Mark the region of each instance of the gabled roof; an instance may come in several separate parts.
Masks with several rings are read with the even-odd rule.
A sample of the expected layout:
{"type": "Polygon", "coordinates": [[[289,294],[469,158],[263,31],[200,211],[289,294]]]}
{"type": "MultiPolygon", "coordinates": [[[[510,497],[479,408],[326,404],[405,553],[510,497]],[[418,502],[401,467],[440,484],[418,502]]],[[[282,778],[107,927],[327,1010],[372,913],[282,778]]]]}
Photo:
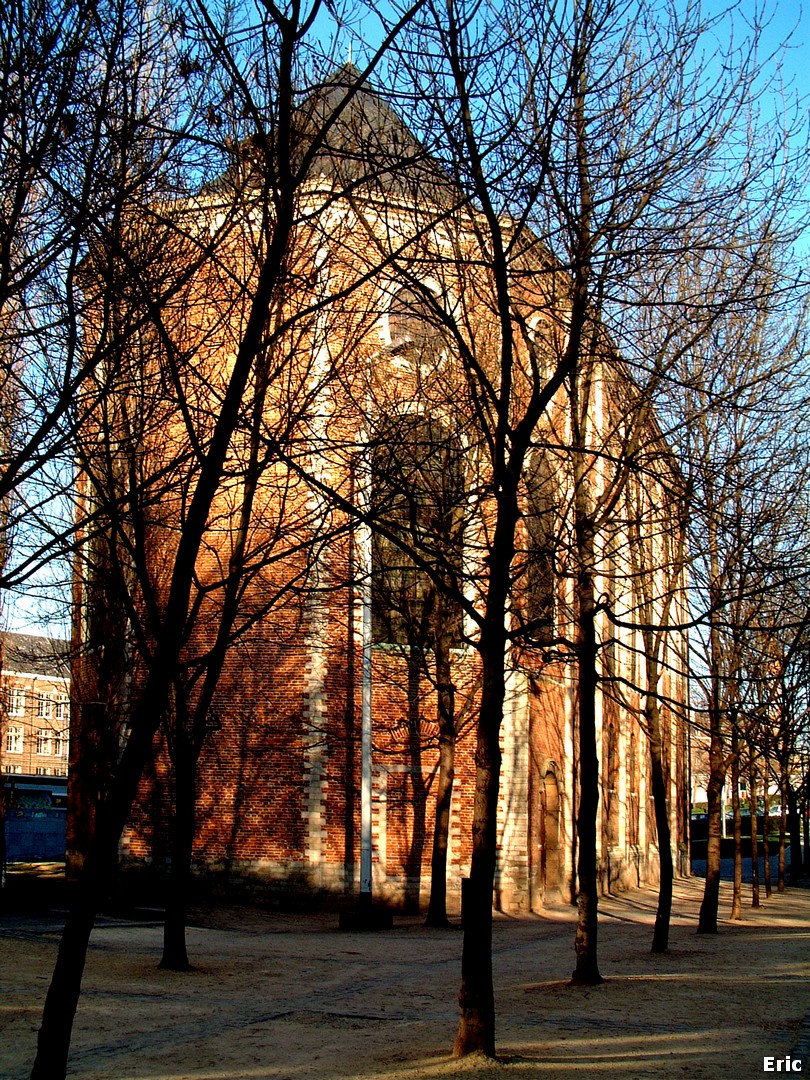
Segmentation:
{"type": "Polygon", "coordinates": [[[69,641],[50,637],[4,632],[2,636],[2,669],[6,671],[43,675],[58,678],[69,678],[69,641]]]}

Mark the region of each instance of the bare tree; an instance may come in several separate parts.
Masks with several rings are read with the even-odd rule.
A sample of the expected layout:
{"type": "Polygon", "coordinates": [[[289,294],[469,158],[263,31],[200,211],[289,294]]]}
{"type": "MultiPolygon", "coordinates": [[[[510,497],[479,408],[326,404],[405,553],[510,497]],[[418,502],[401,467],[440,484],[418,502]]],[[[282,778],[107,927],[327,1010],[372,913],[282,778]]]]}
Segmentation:
{"type": "MultiPolygon", "coordinates": [[[[436,772],[435,817],[432,833],[431,880],[426,925],[448,927],[446,892],[447,859],[456,744],[463,715],[457,710],[451,651],[463,641],[462,613],[444,566],[452,569],[458,583],[462,577],[467,490],[460,432],[429,416],[432,410],[394,419],[381,408],[382,425],[375,433],[380,442],[372,455],[370,515],[397,532],[397,543],[377,533],[372,538],[373,639],[398,645],[404,650],[408,674],[409,730],[413,768],[415,820],[409,874],[419,882],[425,829],[415,819],[423,815],[428,786],[422,780],[421,758],[423,745],[419,685],[423,678],[435,691],[439,758],[436,772]],[[402,550],[403,545],[429,553],[442,578],[438,586],[402,550]]],[[[388,314],[392,346],[424,371],[440,362],[441,338],[431,331],[430,313],[420,312],[419,299],[403,288],[395,295],[396,309],[388,314]]],[[[419,894],[415,887],[414,902],[418,904],[419,894]]]]}
{"type": "Polygon", "coordinates": [[[2,16],[2,151],[3,209],[0,248],[0,371],[3,407],[14,419],[5,426],[0,469],[0,497],[6,510],[2,523],[4,540],[16,530],[19,541],[14,559],[5,563],[0,586],[26,582],[42,563],[66,552],[73,528],[62,505],[70,488],[72,433],[91,408],[91,376],[115,358],[101,346],[89,349],[81,336],[89,311],[97,309],[98,290],[90,289],[83,270],[90,248],[101,236],[111,249],[127,213],[182,186],[187,163],[177,129],[195,109],[203,73],[190,53],[184,79],[173,70],[169,84],[165,55],[178,43],[179,23],[161,13],[146,21],[137,3],[124,0],[103,5],[37,3],[6,6],[2,16]]]}
{"type": "MultiPolygon", "coordinates": [[[[480,263],[492,277],[490,306],[497,324],[491,368],[472,347],[468,327],[455,327],[454,343],[478,409],[493,501],[484,604],[477,615],[483,684],[478,740],[474,845],[462,965],[461,1020],[455,1053],[494,1052],[494,1006],[489,948],[499,758],[498,739],[504,700],[505,613],[510,605],[521,474],[548,407],[562,388],[567,390],[570,421],[564,447],[572,460],[577,636],[572,646],[577,663],[580,794],[578,821],[579,911],[574,982],[598,983],[596,833],[599,798],[594,699],[599,680],[596,580],[599,548],[622,494],[625,468],[637,457],[643,424],[639,418],[622,432],[600,417],[594,390],[623,356],[640,387],[641,410],[669,377],[675,354],[650,367],[640,312],[667,295],[668,283],[678,276],[685,282],[697,250],[718,274],[723,251],[737,253],[737,280],[722,295],[725,309],[748,298],[746,261],[757,246],[747,240],[758,227],[766,195],[782,208],[799,190],[773,168],[772,148],[749,156],[743,169],[724,150],[748,129],[756,75],[756,36],[728,58],[719,80],[698,59],[704,35],[716,25],[702,21],[695,10],[649,14],[635,6],[583,2],[562,17],[557,9],[526,13],[503,9],[500,20],[477,21],[459,4],[435,13],[408,59],[424,105],[425,130],[442,133],[435,150],[459,188],[473,199],[480,263]],[[537,304],[560,329],[557,351],[544,367],[539,344],[519,315],[518,266],[544,301],[537,304]],[[609,464],[597,484],[595,459],[609,464]],[[529,249],[537,258],[520,263],[518,254],[529,249]]],[[[695,292],[668,310],[684,334],[696,311],[711,313],[695,292]]],[[[784,147],[782,128],[768,134],[784,147]]],[[[445,315],[445,326],[454,333],[453,317],[445,315]]]]}
{"type": "MultiPolygon", "coordinates": [[[[795,369],[801,353],[796,323],[762,298],[759,317],[731,314],[719,320],[698,357],[690,383],[686,370],[681,400],[689,403],[679,449],[691,496],[690,511],[693,551],[690,579],[705,630],[693,635],[693,651],[703,659],[695,672],[703,691],[709,736],[709,833],[707,879],[699,926],[700,932],[716,932],[721,840],[721,795],[728,768],[740,761],[741,720],[746,706],[742,683],[747,643],[765,624],[761,612],[768,590],[768,574],[785,575],[796,554],[789,543],[784,501],[774,496],[797,471],[790,418],[795,414],[795,369]],[[774,425],[774,415],[784,417],[783,425],[774,425]]],[[[738,881],[735,910],[739,910],[740,894],[738,881]]]]}
{"type": "MultiPolygon", "coordinates": [[[[635,603],[629,616],[639,625],[645,678],[639,689],[644,695],[643,728],[649,741],[651,777],[659,860],[659,898],[651,952],[665,952],[668,948],[674,874],[670,800],[671,778],[661,714],[662,706],[677,711],[684,704],[664,692],[664,676],[672,686],[680,674],[675,667],[685,668],[683,627],[688,623],[688,613],[684,609],[685,592],[683,585],[687,562],[686,492],[671,455],[651,441],[646,450],[646,473],[670,477],[662,486],[670,495],[659,503],[645,485],[632,491],[629,515],[631,570],[635,603]]],[[[681,715],[679,719],[681,725],[688,719],[681,715]]]]}
{"type": "Polygon", "coordinates": [[[178,26],[170,19],[147,29],[136,3],[65,4],[44,2],[7,5],[0,16],[0,175],[2,182],[0,225],[0,504],[0,589],[6,602],[9,588],[34,588],[37,574],[48,564],[64,598],[76,528],[71,516],[74,437],[77,426],[94,406],[97,369],[114,362],[114,354],[82,341],[82,330],[99,294],[88,287],[84,269],[90,248],[102,235],[112,245],[123,216],[182,178],[185,166],[174,120],[194,109],[202,72],[186,71],[186,77],[167,86],[164,51],[155,38],[177,40],[178,26]],[[147,83],[162,104],[148,115],[145,107],[147,83]]]}
{"type": "MultiPolygon", "coordinates": [[[[290,339],[276,343],[273,362],[246,393],[238,437],[227,459],[227,473],[202,542],[190,600],[189,628],[161,724],[174,779],[172,868],[166,910],[163,967],[187,971],[189,964],[185,943],[185,911],[191,870],[198,764],[205,743],[217,728],[217,688],[231,649],[261,621],[267,622],[282,602],[292,603],[307,581],[312,560],[337,532],[308,507],[293,476],[269,475],[275,453],[268,457],[267,446],[286,445],[308,415],[322,385],[307,365],[299,365],[293,396],[282,374],[297,354],[314,355],[308,335],[300,326],[290,339]],[[268,391],[274,376],[283,387],[282,396],[268,391]]],[[[148,359],[141,348],[118,371],[128,376],[107,384],[106,394],[119,405],[79,434],[84,500],[97,511],[90,516],[95,528],[83,546],[82,578],[76,586],[86,591],[74,697],[80,709],[89,711],[88,722],[74,724],[75,758],[83,774],[71,786],[73,818],[83,821],[80,850],[74,840],[70,856],[75,863],[91,842],[99,795],[114,775],[122,723],[113,721],[117,712],[125,724],[134,688],[150,664],[161,609],[164,570],[186,491],[193,478],[193,450],[178,433],[167,456],[165,438],[156,443],[154,434],[182,413],[197,412],[197,434],[210,419],[200,387],[186,374],[169,394],[165,377],[172,361],[160,352],[148,359]],[[106,736],[106,753],[96,742],[106,736]]],[[[220,311],[220,326],[233,329],[240,319],[231,299],[204,291],[194,281],[182,311],[206,310],[207,342],[212,338],[213,312],[220,311]]],[[[205,389],[211,388],[211,358],[194,347],[189,333],[173,328],[189,371],[205,371],[205,389]]]]}
{"type": "MultiPolygon", "coordinates": [[[[303,214],[312,215],[312,206],[303,209],[300,197],[314,161],[324,148],[329,132],[399,28],[394,27],[368,65],[335,95],[322,98],[322,108],[302,116],[297,107],[308,98],[305,59],[307,36],[318,12],[318,3],[304,10],[296,3],[283,10],[271,5],[246,15],[251,33],[243,38],[240,27],[219,29],[206,8],[196,9],[197,27],[211,45],[218,76],[202,118],[215,131],[223,116],[239,116],[245,123],[235,134],[251,134],[257,187],[256,216],[243,224],[255,241],[251,279],[235,278],[244,303],[228,364],[214,372],[212,388],[219,400],[216,415],[206,411],[197,427],[193,411],[180,414],[180,431],[192,446],[179,528],[164,557],[161,594],[156,601],[143,675],[133,692],[128,713],[126,742],[96,820],[96,826],[63,936],[43,1016],[33,1077],[65,1075],[72,1023],[78,1000],[85,955],[97,908],[114,872],[118,840],[126,822],[161,719],[166,715],[197,612],[193,593],[207,532],[228,475],[228,464],[251,388],[270,380],[283,381],[273,367],[273,345],[282,329],[274,317],[289,294],[289,278],[303,214]],[[236,111],[244,102],[246,115],[236,111]]],[[[170,383],[184,378],[172,340],[172,306],[155,302],[146,289],[143,298],[150,334],[168,353],[167,376],[170,383]]],[[[172,221],[177,235],[203,250],[214,232],[221,235],[221,222],[207,218],[204,204],[223,204],[203,193],[198,230],[186,233],[172,221]]],[[[128,220],[129,241],[112,254],[124,262],[128,289],[141,286],[129,259],[131,247],[153,239],[128,220]]],[[[224,262],[194,260],[201,273],[216,277],[224,262]]],[[[243,138],[228,142],[212,139],[239,159],[243,138]]],[[[191,136],[192,145],[205,145],[199,130],[191,136]]],[[[326,191],[321,206],[334,200],[333,191],[326,191]]],[[[196,325],[195,334],[204,336],[205,326],[196,325]]],[[[117,500],[104,510],[119,510],[117,500]]],[[[176,68],[182,78],[182,55],[176,68]]],[[[109,402],[121,405],[113,393],[109,402]]]]}

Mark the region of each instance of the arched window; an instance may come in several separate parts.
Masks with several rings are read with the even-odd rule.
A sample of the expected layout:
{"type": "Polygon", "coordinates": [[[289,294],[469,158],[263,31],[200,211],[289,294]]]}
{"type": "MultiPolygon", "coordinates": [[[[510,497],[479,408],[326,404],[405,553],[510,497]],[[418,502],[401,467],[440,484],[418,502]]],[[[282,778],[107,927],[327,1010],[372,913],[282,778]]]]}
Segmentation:
{"type": "Polygon", "coordinates": [[[555,635],[555,606],[556,590],[555,559],[558,541],[558,515],[556,503],[556,492],[551,465],[546,455],[537,453],[528,474],[524,516],[527,540],[525,600],[525,617],[529,630],[529,643],[540,646],[551,644],[555,635]]]}
{"type": "Polygon", "coordinates": [[[628,811],[628,839],[630,844],[637,845],[639,841],[639,785],[636,738],[635,730],[631,730],[627,770],[628,776],[629,802],[628,811]]]}
{"type": "Polygon", "coordinates": [[[606,735],[606,771],[607,789],[606,793],[608,825],[608,843],[614,847],[619,841],[619,754],[618,731],[616,725],[612,719],[608,725],[606,735]]]}
{"type": "Polygon", "coordinates": [[[372,635],[375,642],[431,648],[439,631],[457,645],[461,638],[461,610],[451,593],[461,587],[464,489],[463,461],[459,441],[443,423],[415,413],[389,420],[380,426],[372,456],[372,635]],[[435,569],[439,582],[418,564],[420,558],[435,569]]]}
{"type": "Polygon", "coordinates": [[[423,293],[406,286],[397,291],[391,301],[388,314],[388,322],[391,350],[396,353],[432,359],[438,358],[442,351],[442,336],[439,324],[428,300],[423,293]]]}

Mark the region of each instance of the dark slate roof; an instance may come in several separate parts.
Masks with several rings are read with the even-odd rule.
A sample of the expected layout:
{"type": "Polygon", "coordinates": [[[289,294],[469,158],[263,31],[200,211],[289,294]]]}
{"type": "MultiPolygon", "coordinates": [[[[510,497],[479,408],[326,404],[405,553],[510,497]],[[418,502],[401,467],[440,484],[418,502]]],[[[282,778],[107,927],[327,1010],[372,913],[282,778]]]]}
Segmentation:
{"type": "MultiPolygon", "coordinates": [[[[366,83],[359,89],[354,89],[361,74],[353,65],[347,64],[340,67],[302,102],[297,112],[299,147],[303,156],[311,139],[348,98],[336,119],[331,123],[322,146],[314,156],[308,171],[313,179],[323,175],[345,189],[359,189],[402,198],[409,205],[423,205],[428,202],[443,206],[459,199],[459,191],[438,163],[410,130],[392,105],[366,83]]],[[[222,192],[239,188],[246,181],[248,188],[257,183],[265,157],[251,138],[240,144],[240,162],[206,190],[222,192]]]]}
{"type": "MultiPolygon", "coordinates": [[[[354,92],[327,134],[324,147],[315,157],[311,172],[337,178],[344,184],[360,181],[389,193],[444,202],[450,193],[453,184],[388,101],[365,84],[354,92]]],[[[315,91],[301,109],[314,132],[339,109],[342,102],[356,85],[361,73],[351,65],[343,65],[320,89],[315,91]]]]}
{"type": "Polygon", "coordinates": [[[2,636],[2,670],[64,678],[69,678],[69,641],[50,637],[4,632],[2,636]]]}

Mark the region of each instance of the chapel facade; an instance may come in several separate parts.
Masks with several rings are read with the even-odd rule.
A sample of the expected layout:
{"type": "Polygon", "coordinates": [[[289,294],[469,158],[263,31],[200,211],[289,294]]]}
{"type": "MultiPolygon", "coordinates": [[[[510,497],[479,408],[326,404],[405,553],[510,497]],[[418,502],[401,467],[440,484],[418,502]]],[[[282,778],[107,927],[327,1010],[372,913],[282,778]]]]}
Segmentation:
{"type": "MultiPolygon", "coordinates": [[[[294,284],[274,315],[281,327],[258,375],[236,442],[197,565],[197,620],[187,645],[187,681],[179,685],[120,849],[123,866],[161,872],[171,861],[183,716],[191,716],[230,596],[226,570],[239,560],[238,608],[217,690],[197,725],[193,869],[210,880],[337,897],[354,896],[360,883],[364,770],[370,773],[370,835],[374,895],[411,911],[424,905],[429,890],[438,792],[451,719],[454,779],[446,827],[448,909],[459,911],[462,880],[470,870],[476,716],[481,679],[476,620],[486,586],[488,506],[486,442],[441,310],[463,327],[482,366],[497,352],[486,281],[473,269],[474,211],[453,208],[454,186],[422,155],[415,139],[379,96],[363,91],[334,134],[339,153],[321,155],[306,193],[289,278],[294,284]],[[408,173],[376,167],[373,183],[353,183],[351,198],[329,194],[359,168],[348,143],[381,164],[394,146],[411,151],[408,173]]],[[[142,523],[131,527],[133,562],[99,528],[86,537],[76,573],[68,861],[79,867],[103,778],[95,762],[112,762],[143,667],[137,610],[161,595],[189,483],[188,414],[215,401],[240,335],[251,274],[246,256],[257,218],[248,198],[242,214],[232,210],[248,190],[249,160],[187,210],[202,227],[228,232],[221,263],[194,274],[166,320],[195,360],[155,396],[161,348],[142,339],[123,361],[115,424],[110,485],[134,474],[162,478],[160,496],[141,499],[142,523]],[[134,605],[120,596],[137,580],[134,605]]],[[[527,468],[509,621],[514,640],[507,656],[495,904],[505,911],[528,911],[571,900],[576,891],[577,730],[570,462],[564,392],[546,410],[527,468]]],[[[614,523],[600,537],[595,569],[601,599],[597,737],[601,783],[599,866],[604,889],[656,879],[657,845],[644,708],[646,665],[640,613],[645,595],[676,624],[686,609],[686,579],[674,566],[678,525],[669,507],[678,474],[649,419],[654,468],[623,483],[614,523]]],[[[661,721],[675,866],[682,866],[687,836],[685,637],[673,629],[661,642],[661,721]]],[[[523,324],[550,343],[564,319],[556,286],[560,274],[529,249],[521,258],[523,324]]],[[[623,423],[629,377],[609,349],[594,364],[594,432],[607,447],[623,423]]],[[[104,477],[101,465],[84,471],[80,496],[91,506],[104,477]]],[[[612,480],[594,464],[594,491],[612,480]]]]}

